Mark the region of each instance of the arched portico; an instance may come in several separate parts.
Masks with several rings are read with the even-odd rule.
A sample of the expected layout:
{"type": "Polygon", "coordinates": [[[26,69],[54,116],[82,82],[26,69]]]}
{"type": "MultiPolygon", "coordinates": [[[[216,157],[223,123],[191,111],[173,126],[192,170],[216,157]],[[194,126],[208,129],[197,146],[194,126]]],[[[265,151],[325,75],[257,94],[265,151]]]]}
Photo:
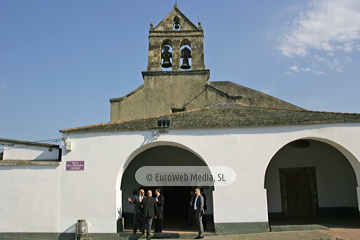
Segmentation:
{"type": "MultiPolygon", "coordinates": [[[[174,142],[162,142],[158,141],[143,146],[135,150],[124,163],[123,167],[119,171],[117,179],[117,203],[118,215],[124,218],[125,228],[132,228],[133,220],[133,206],[127,202],[127,198],[137,195],[140,188],[153,191],[157,188],[161,189],[161,194],[165,197],[164,214],[164,224],[165,230],[170,229],[181,229],[190,230],[195,227],[188,227],[188,207],[190,199],[190,191],[199,186],[145,186],[138,183],[135,178],[135,174],[138,169],[145,166],[165,166],[169,167],[176,166],[208,166],[205,160],[197,153],[185,146],[174,142]]],[[[213,207],[212,194],[214,187],[203,186],[203,190],[207,197],[206,201],[207,207],[207,229],[213,229],[213,207]]],[[[194,226],[197,224],[194,221],[194,226]]]]}
{"type": "Polygon", "coordinates": [[[278,220],[294,221],[299,223],[300,218],[302,223],[315,223],[314,219],[328,218],[330,217],[335,218],[339,217],[346,218],[357,217],[359,213],[357,190],[358,183],[356,174],[359,167],[359,162],[347,149],[336,143],[327,139],[309,137],[295,140],[284,145],[272,158],[267,168],[265,176],[265,187],[267,190],[267,200],[270,225],[278,220]]]}

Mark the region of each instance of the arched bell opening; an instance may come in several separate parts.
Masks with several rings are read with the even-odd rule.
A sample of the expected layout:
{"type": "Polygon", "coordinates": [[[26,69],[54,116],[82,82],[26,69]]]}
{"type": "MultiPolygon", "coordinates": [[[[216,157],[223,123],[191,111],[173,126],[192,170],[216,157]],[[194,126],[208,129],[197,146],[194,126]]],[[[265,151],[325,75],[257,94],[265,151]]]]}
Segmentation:
{"type": "Polygon", "coordinates": [[[162,60],[161,67],[163,72],[164,71],[172,71],[172,44],[170,40],[164,40],[162,44],[161,56],[162,60]]]}
{"type": "Polygon", "coordinates": [[[181,64],[180,69],[183,70],[191,70],[192,68],[192,55],[191,42],[188,40],[186,39],[182,41],[180,51],[181,64]]]}
{"type": "Polygon", "coordinates": [[[174,19],[173,28],[173,30],[177,31],[181,30],[180,18],[176,16],[174,19]]]}

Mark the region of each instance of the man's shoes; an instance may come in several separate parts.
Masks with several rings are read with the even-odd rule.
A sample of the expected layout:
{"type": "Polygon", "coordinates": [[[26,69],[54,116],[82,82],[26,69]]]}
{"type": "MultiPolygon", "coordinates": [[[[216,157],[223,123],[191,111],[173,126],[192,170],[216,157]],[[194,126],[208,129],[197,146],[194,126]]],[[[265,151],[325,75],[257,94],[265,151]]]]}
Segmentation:
{"type": "Polygon", "coordinates": [[[198,236],[193,239],[201,239],[205,237],[203,236],[198,236]]]}

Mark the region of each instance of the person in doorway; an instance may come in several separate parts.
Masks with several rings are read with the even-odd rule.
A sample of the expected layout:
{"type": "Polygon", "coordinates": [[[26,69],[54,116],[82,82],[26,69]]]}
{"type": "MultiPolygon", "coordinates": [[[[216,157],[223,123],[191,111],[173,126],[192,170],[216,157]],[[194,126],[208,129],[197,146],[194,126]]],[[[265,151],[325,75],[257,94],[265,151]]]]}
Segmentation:
{"type": "Polygon", "coordinates": [[[204,229],[205,232],[207,224],[206,214],[207,208],[206,199],[206,195],[203,190],[203,188],[200,188],[201,194],[203,196],[204,200],[204,214],[202,218],[203,225],[204,229]]]}
{"type": "Polygon", "coordinates": [[[128,202],[132,204],[134,204],[134,217],[133,230],[133,234],[136,234],[138,226],[140,229],[140,233],[141,231],[143,235],[144,233],[144,221],[142,205],[143,200],[147,197],[145,195],[144,197],[145,191],[142,189],[139,190],[139,195],[134,197],[133,199],[129,198],[128,197],[128,202]]]}
{"type": "Polygon", "coordinates": [[[190,200],[188,212],[188,218],[189,226],[193,226],[194,216],[194,208],[193,204],[195,199],[194,198],[195,195],[193,190],[191,191],[190,192],[190,196],[191,194],[190,200]]]}
{"type": "Polygon", "coordinates": [[[194,213],[197,224],[199,228],[199,232],[197,237],[194,238],[196,239],[200,239],[204,238],[204,232],[202,220],[202,217],[204,213],[204,199],[202,195],[200,194],[200,190],[198,187],[196,190],[195,188],[195,192],[194,209],[194,213]]]}
{"type": "Polygon", "coordinates": [[[150,234],[152,222],[155,217],[156,220],[158,213],[158,209],[156,200],[152,196],[152,191],[148,189],[147,194],[148,196],[146,197],[142,203],[144,216],[145,220],[146,238],[146,239],[150,239],[150,234]]]}
{"type": "Polygon", "coordinates": [[[157,203],[158,211],[158,215],[156,219],[155,220],[155,231],[156,233],[160,233],[162,232],[163,216],[164,197],[164,196],[160,194],[160,189],[156,189],[155,191],[155,195],[156,195],[155,199],[157,203]]]}

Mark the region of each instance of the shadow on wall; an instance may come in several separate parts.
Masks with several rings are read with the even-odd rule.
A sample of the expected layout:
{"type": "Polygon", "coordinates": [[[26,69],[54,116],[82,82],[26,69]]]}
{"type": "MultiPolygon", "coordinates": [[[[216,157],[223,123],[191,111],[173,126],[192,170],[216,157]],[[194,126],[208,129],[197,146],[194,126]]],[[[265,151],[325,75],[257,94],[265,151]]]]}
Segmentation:
{"type": "Polygon", "coordinates": [[[61,240],[74,240],[75,238],[75,230],[76,224],[73,225],[67,229],[62,233],[59,235],[58,239],[61,240]]]}

